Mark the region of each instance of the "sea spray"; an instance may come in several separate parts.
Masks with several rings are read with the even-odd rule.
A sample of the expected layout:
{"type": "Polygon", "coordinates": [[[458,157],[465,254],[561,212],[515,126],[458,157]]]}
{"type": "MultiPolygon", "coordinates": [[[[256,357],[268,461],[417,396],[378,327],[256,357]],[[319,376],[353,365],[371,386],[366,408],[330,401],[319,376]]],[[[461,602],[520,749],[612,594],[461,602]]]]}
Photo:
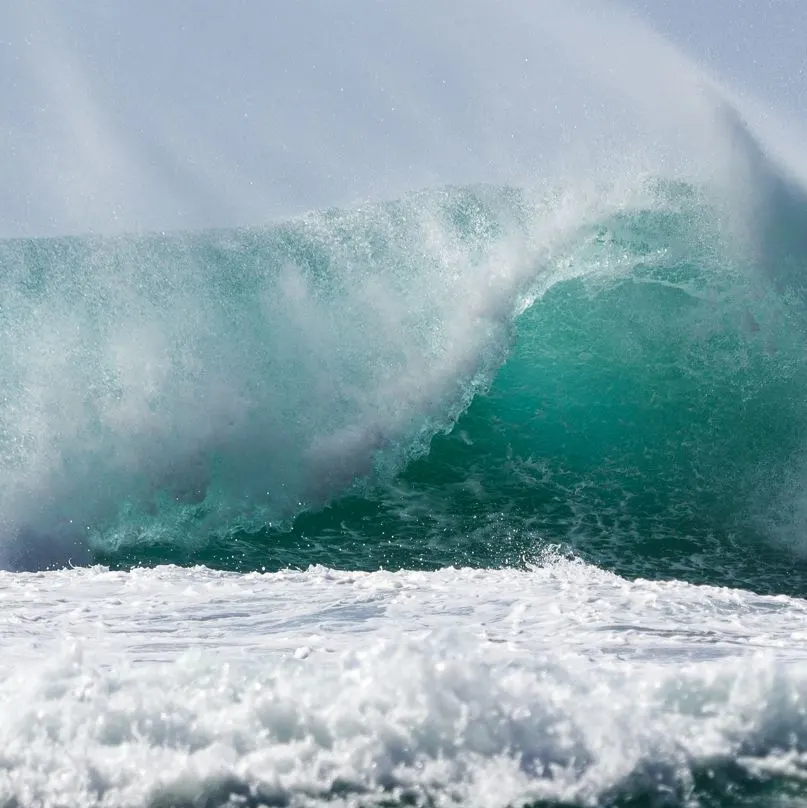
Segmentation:
{"type": "Polygon", "coordinates": [[[349,212],[323,213],[273,228],[180,235],[5,242],[2,249],[4,295],[3,328],[7,349],[0,370],[3,397],[2,512],[5,533],[24,554],[26,544],[91,542],[106,547],[139,541],[194,541],[239,530],[256,530],[324,502],[358,478],[395,469],[414,452],[425,449],[433,431],[449,426],[477,389],[485,386],[503,356],[520,290],[530,281],[536,253],[552,244],[534,235],[553,218],[552,208],[537,217],[525,193],[481,188],[443,190],[349,212]]]}

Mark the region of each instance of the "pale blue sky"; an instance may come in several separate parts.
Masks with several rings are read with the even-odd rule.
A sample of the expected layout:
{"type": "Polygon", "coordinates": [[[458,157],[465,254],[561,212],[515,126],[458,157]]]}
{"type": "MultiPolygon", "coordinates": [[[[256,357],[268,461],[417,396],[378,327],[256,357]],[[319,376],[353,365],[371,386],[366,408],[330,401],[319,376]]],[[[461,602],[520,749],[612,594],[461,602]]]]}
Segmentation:
{"type": "Polygon", "coordinates": [[[772,99],[795,116],[807,116],[807,4],[802,0],[628,0],[627,4],[649,20],[654,26],[696,56],[740,85],[772,99]]]}
{"type": "MultiPolygon", "coordinates": [[[[627,150],[648,137],[647,122],[689,114],[680,106],[690,84],[676,78],[676,60],[653,42],[592,10],[592,3],[555,0],[448,0],[444,3],[310,0],[294,4],[277,0],[157,0],[94,2],[29,2],[0,8],[0,236],[70,232],[184,228],[257,223],[310,208],[391,195],[437,182],[527,181],[565,153],[595,152],[610,143],[627,150]]],[[[628,5],[674,42],[740,87],[766,98],[771,106],[799,119],[805,99],[807,4],[799,0],[760,2],[717,0],[629,0],[628,5]]]]}

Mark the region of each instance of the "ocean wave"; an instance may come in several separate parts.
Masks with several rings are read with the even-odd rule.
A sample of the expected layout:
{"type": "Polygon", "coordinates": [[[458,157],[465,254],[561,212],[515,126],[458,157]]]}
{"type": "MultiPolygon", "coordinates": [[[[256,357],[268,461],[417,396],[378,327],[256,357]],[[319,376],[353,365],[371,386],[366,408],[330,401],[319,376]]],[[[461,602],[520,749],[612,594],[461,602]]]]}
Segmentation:
{"type": "Polygon", "coordinates": [[[328,211],[270,228],[190,234],[4,242],[2,249],[4,299],[0,470],[5,566],[17,568],[102,560],[115,565],[170,560],[257,569],[309,563],[411,565],[517,563],[549,543],[562,543],[625,574],[667,575],[676,565],[695,580],[711,580],[704,553],[726,555],[720,576],[745,568],[751,580],[772,552],[783,559],[768,585],[798,591],[792,567],[800,553],[798,481],[803,467],[807,381],[800,217],[807,209],[797,185],[773,165],[735,116],[725,120],[749,197],[731,206],[718,188],[646,178],[626,187],[579,188],[543,194],[507,187],[442,188],[350,211],[328,211]]]}

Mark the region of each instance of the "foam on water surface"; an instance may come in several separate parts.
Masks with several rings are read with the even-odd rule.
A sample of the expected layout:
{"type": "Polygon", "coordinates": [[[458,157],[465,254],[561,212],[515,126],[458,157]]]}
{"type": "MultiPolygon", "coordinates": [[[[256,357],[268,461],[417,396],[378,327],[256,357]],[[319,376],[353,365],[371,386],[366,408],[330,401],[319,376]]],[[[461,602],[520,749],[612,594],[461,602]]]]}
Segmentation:
{"type": "Polygon", "coordinates": [[[807,753],[807,607],[802,601],[678,583],[630,582],[576,561],[554,561],[527,571],[446,569],[433,573],[345,573],[323,568],[241,576],[198,569],[162,568],[115,574],[98,568],[42,574],[4,574],[0,580],[2,657],[0,684],[0,801],[6,805],[201,805],[418,804],[498,806],[529,804],[711,804],[709,800],[800,793],[807,753]]]}

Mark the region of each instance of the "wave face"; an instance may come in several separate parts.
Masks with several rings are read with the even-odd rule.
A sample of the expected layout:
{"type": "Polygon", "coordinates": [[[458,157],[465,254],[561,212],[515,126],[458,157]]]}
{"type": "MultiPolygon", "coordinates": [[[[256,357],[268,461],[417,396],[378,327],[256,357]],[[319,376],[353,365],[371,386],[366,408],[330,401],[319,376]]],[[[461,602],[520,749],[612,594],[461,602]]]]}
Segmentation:
{"type": "MultiPolygon", "coordinates": [[[[319,563],[352,568],[514,564],[557,544],[624,575],[743,582],[756,589],[801,592],[804,570],[798,537],[805,510],[800,494],[807,429],[807,359],[804,354],[805,311],[799,288],[766,270],[759,251],[733,240],[725,211],[705,188],[650,180],[632,192],[537,196],[511,188],[447,188],[353,211],[330,211],[266,229],[103,239],[84,238],[5,242],[2,247],[5,353],[0,371],[1,479],[5,565],[15,569],[94,560],[117,566],[164,561],[253,570],[319,563]]],[[[768,226],[761,248],[773,255],[768,226]]]]}
{"type": "Polygon", "coordinates": [[[256,530],[324,501],[356,477],[370,473],[380,449],[390,464],[458,414],[506,345],[507,309],[512,307],[515,278],[503,217],[520,215],[518,195],[458,191],[350,213],[325,214],[268,230],[109,240],[72,239],[4,244],[4,332],[8,346],[2,369],[2,511],[6,533],[22,536],[19,546],[81,543],[104,548],[165,540],[185,545],[237,530],[256,530]]]}

